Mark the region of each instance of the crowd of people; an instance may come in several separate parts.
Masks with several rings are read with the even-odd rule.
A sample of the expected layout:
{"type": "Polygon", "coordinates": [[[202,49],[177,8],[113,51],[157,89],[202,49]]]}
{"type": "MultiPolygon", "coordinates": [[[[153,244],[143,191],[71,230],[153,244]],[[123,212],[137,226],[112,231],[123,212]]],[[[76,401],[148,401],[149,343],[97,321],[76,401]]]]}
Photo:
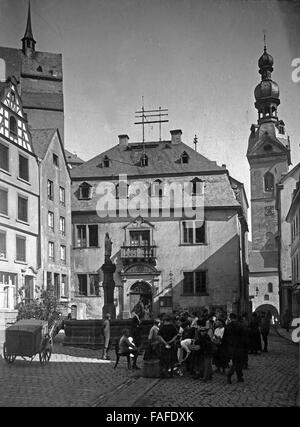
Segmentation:
{"type": "Polygon", "coordinates": [[[227,376],[227,382],[231,384],[232,377],[235,372],[238,382],[244,382],[243,370],[248,368],[248,354],[258,355],[268,351],[268,338],[271,322],[271,313],[252,314],[250,318],[245,313],[242,317],[232,313],[228,316],[223,314],[215,315],[204,311],[201,315],[196,314],[182,313],[174,317],[167,315],[155,320],[148,337],[148,347],[144,355],[145,360],[158,358],[162,377],[167,378],[176,375],[191,375],[196,379],[201,379],[206,382],[212,380],[213,371],[227,376]]]}

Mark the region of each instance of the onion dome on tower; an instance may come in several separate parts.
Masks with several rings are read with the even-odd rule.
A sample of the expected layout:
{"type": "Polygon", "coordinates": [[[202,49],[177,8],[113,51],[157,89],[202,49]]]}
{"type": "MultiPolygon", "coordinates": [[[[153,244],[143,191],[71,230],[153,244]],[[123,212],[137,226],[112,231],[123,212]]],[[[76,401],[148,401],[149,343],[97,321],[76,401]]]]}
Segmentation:
{"type": "Polygon", "coordinates": [[[255,106],[258,111],[258,124],[262,123],[266,121],[271,121],[278,122],[277,108],[280,103],[279,94],[279,88],[278,84],[271,79],[271,74],[273,70],[273,65],[274,61],[272,56],[268,53],[265,44],[264,51],[258,62],[259,70],[260,75],[261,73],[261,81],[256,87],[254,92],[256,103],[255,101],[255,106]]]}

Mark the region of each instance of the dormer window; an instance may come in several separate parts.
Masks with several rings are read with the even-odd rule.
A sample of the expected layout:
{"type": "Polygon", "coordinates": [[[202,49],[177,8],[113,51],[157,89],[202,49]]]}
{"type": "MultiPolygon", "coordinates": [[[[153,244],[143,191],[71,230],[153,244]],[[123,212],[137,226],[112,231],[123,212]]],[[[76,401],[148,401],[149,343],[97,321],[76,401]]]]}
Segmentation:
{"type": "Polygon", "coordinates": [[[284,136],[285,132],[284,126],[281,122],[278,126],[278,128],[279,134],[283,134],[284,136]]]}
{"type": "Polygon", "coordinates": [[[266,192],[273,191],[274,189],[274,176],[271,172],[267,172],[264,177],[264,189],[266,192]]]}
{"type": "Polygon", "coordinates": [[[103,160],[103,166],[106,168],[110,167],[110,161],[108,157],[109,156],[105,156],[103,160]]]}
{"type": "Polygon", "coordinates": [[[187,164],[189,161],[189,157],[187,153],[185,152],[183,152],[181,156],[181,163],[183,164],[187,164]]]}
{"type": "Polygon", "coordinates": [[[9,125],[10,133],[14,134],[12,135],[17,135],[17,122],[14,116],[11,116],[9,120],[9,125]]]}
{"type": "Polygon", "coordinates": [[[143,154],[141,158],[140,163],[141,167],[145,167],[148,166],[148,156],[145,154],[143,154]]]}
{"type": "Polygon", "coordinates": [[[92,198],[91,197],[91,189],[92,189],[91,185],[87,183],[84,183],[80,185],[79,190],[79,198],[85,200],[92,198]]]}
{"type": "Polygon", "coordinates": [[[43,72],[43,70],[41,66],[38,66],[37,71],[39,72],[43,72]]]}

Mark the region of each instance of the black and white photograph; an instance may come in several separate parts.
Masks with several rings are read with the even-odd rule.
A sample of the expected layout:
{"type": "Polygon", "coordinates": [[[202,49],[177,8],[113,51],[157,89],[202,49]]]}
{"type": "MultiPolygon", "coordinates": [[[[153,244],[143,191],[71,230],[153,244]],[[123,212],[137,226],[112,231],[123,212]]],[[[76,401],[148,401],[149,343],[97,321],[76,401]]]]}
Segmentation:
{"type": "Polygon", "coordinates": [[[98,408],[99,423],[112,424],[174,423],[195,424],[203,417],[202,407],[300,407],[300,0],[0,0],[0,407],[98,408]]]}

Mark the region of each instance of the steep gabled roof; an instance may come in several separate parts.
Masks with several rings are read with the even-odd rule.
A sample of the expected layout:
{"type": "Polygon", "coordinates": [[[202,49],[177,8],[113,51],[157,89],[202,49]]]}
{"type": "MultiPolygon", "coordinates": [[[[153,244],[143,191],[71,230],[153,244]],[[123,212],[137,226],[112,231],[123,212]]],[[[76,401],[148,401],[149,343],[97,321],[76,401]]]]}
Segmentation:
{"type": "Polygon", "coordinates": [[[31,131],[33,147],[35,152],[36,156],[43,160],[50,146],[54,136],[57,134],[62,153],[65,163],[68,174],[70,174],[65,152],[60,135],[59,130],[55,128],[48,129],[34,129],[31,131]]]}
{"type": "Polygon", "coordinates": [[[65,148],[65,152],[66,158],[68,163],[72,164],[76,164],[80,165],[84,163],[84,159],[83,161],[77,154],[71,152],[66,149],[65,148]]]}
{"type": "Polygon", "coordinates": [[[33,145],[35,154],[41,159],[45,159],[44,158],[52,141],[53,137],[56,132],[56,129],[35,129],[31,131],[33,145]]]}
{"type": "Polygon", "coordinates": [[[71,171],[71,175],[73,179],[84,179],[86,178],[93,179],[117,176],[120,174],[126,174],[129,176],[143,176],[171,174],[186,174],[213,172],[220,172],[225,171],[223,167],[218,166],[216,162],[210,160],[195,151],[190,147],[183,143],[173,144],[169,141],[163,141],[159,142],[145,143],[145,149],[148,159],[148,166],[142,167],[140,161],[143,151],[143,143],[133,143],[129,144],[127,149],[121,148],[117,145],[106,151],[100,154],[71,171]],[[189,155],[189,162],[185,164],[181,162],[181,156],[184,151],[189,155]],[[110,167],[104,167],[103,161],[106,155],[110,161],[110,167]]]}

